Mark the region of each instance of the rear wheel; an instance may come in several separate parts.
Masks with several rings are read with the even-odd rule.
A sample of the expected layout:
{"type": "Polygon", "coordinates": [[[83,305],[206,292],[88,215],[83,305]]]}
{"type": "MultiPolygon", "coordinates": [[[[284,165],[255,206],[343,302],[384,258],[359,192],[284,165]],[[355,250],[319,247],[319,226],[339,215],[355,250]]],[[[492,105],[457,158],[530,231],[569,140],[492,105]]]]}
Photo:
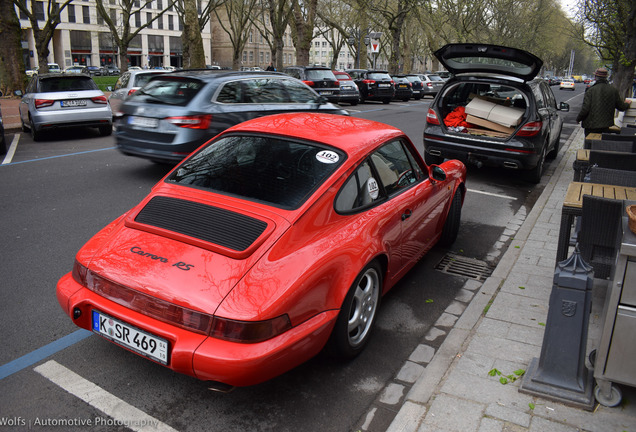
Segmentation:
{"type": "Polygon", "coordinates": [[[384,99],[382,102],[385,104],[389,104],[391,101],[390,97],[389,99],[384,99]]]}
{"type": "Polygon", "coordinates": [[[379,264],[374,261],[367,265],[358,276],[347,294],[343,303],[331,336],[330,344],[333,352],[337,357],[346,359],[355,357],[362,351],[368,342],[375,320],[380,301],[382,282],[382,274],[379,264]]]}
{"type": "Polygon", "coordinates": [[[100,126],[98,127],[100,135],[103,136],[108,136],[112,134],[112,125],[107,125],[103,126],[100,126]]]}
{"type": "Polygon", "coordinates": [[[542,149],[539,159],[536,166],[528,171],[526,175],[527,175],[527,180],[532,183],[536,184],[540,183],[543,172],[544,165],[546,156],[546,148],[545,145],[542,149]]]}
{"type": "Polygon", "coordinates": [[[31,121],[30,128],[30,133],[33,141],[38,141],[41,139],[42,135],[40,131],[36,129],[35,125],[31,121]]]}

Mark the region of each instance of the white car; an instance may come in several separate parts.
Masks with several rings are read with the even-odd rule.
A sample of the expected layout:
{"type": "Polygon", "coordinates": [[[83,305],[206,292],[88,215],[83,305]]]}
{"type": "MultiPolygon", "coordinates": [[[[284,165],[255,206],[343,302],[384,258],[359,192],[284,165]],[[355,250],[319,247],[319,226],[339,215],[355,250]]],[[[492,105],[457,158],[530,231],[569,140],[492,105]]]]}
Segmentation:
{"type": "Polygon", "coordinates": [[[129,70],[121,75],[118,79],[112,92],[108,99],[115,118],[116,117],[120,106],[127,97],[142,87],[149,81],[151,77],[168,72],[167,70],[161,69],[155,69],[151,70],[129,70]]]}
{"type": "Polygon", "coordinates": [[[575,89],[575,83],[573,79],[565,79],[560,82],[559,90],[560,89],[561,90],[566,89],[574,91],[575,89]]]}

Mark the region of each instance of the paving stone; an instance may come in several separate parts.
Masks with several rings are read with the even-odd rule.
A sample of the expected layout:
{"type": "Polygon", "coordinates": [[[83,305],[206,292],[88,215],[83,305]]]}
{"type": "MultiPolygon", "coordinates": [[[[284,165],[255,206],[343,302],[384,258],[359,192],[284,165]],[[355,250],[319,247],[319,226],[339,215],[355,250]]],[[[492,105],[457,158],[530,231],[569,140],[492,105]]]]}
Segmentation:
{"type": "Polygon", "coordinates": [[[417,432],[436,432],[440,431],[467,432],[477,432],[479,423],[485,409],[485,405],[470,401],[457,398],[442,394],[436,397],[432,403],[426,416],[422,426],[417,432]]]}
{"type": "Polygon", "coordinates": [[[428,332],[426,336],[425,335],[425,340],[429,341],[433,341],[439,337],[447,334],[447,332],[441,329],[434,327],[432,327],[428,332]]]}
{"type": "Polygon", "coordinates": [[[465,289],[461,289],[455,298],[456,301],[467,303],[471,301],[474,295],[474,293],[470,291],[465,289]]]}
{"type": "Polygon", "coordinates": [[[532,419],[530,427],[529,432],[577,432],[580,430],[576,427],[570,426],[563,424],[544,419],[540,417],[534,416],[532,419]]]}
{"type": "Polygon", "coordinates": [[[479,432],[503,432],[504,423],[499,420],[488,418],[482,418],[478,431],[479,432]]]}
{"type": "Polygon", "coordinates": [[[432,359],[435,353],[435,348],[423,344],[419,344],[409,357],[409,360],[416,363],[429,363],[432,359]]]}
{"type": "Polygon", "coordinates": [[[452,327],[455,323],[456,322],[458,317],[444,312],[440,317],[435,324],[436,327],[452,327]]]}
{"type": "Polygon", "coordinates": [[[518,425],[525,427],[529,427],[531,418],[529,414],[497,404],[489,404],[486,410],[486,415],[492,417],[502,420],[506,422],[511,422],[518,425]]]}
{"type": "Polygon", "coordinates": [[[420,377],[423,372],[425,368],[421,365],[410,361],[407,361],[402,367],[397,376],[397,380],[409,383],[413,383],[420,377]]]}
{"type": "Polygon", "coordinates": [[[389,405],[395,405],[399,403],[404,395],[405,386],[398,384],[394,383],[390,383],[384,390],[379,400],[382,403],[389,405]]]}
{"type": "Polygon", "coordinates": [[[446,308],[445,312],[456,316],[460,316],[462,314],[466,307],[466,305],[460,302],[456,301],[454,301],[446,308]]]}

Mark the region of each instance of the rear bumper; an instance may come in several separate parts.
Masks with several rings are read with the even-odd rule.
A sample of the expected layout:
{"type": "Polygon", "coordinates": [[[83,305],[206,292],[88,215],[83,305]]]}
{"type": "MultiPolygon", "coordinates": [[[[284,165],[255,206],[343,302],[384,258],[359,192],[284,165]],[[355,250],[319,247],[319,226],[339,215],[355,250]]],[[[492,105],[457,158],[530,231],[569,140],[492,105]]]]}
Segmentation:
{"type": "Polygon", "coordinates": [[[312,358],[323,348],[329,337],[338,314],[338,310],[321,313],[278,336],[263,342],[252,344],[242,344],[213,338],[186,330],[143,315],[117,304],[94,293],[76,282],[69,273],[61,278],[57,286],[57,299],[67,316],[73,317],[73,312],[76,308],[81,312],[80,316],[73,320],[76,325],[87,330],[92,330],[91,319],[91,311],[95,309],[140,329],[169,341],[169,359],[166,367],[176,372],[188,375],[204,381],[214,381],[236,386],[245,386],[258,384],[281,374],[312,358]]]}
{"type": "Polygon", "coordinates": [[[457,137],[457,139],[452,141],[443,134],[437,134],[433,131],[440,131],[441,127],[436,126],[425,129],[424,136],[424,149],[426,154],[449,159],[458,159],[465,163],[480,166],[489,166],[516,169],[530,169],[535,167],[539,160],[539,154],[531,147],[525,147],[507,142],[493,141],[486,144],[484,140],[457,137]]]}

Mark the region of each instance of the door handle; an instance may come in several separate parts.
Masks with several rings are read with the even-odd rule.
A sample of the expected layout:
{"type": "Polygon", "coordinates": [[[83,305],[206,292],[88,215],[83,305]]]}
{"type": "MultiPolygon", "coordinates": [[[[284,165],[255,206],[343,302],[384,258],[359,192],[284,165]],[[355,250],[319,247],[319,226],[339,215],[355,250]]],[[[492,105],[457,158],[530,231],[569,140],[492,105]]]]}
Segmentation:
{"type": "Polygon", "coordinates": [[[404,212],[401,216],[401,220],[404,221],[409,218],[412,214],[411,210],[409,209],[408,209],[404,211],[404,212]]]}

